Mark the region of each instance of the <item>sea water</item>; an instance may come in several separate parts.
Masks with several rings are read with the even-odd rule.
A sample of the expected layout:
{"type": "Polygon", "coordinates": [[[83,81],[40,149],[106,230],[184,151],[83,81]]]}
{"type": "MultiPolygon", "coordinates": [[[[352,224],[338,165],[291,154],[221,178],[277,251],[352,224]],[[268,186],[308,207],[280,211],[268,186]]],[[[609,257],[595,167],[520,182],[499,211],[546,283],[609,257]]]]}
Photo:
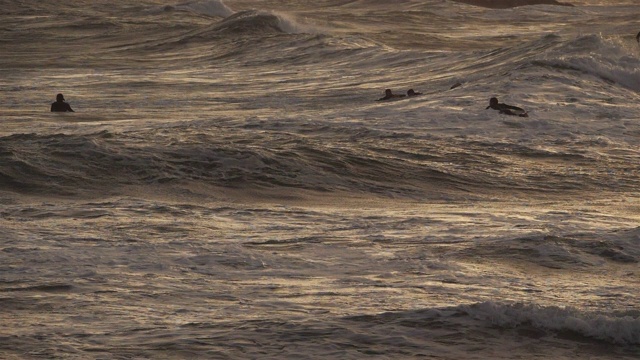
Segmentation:
{"type": "Polygon", "coordinates": [[[640,8],[635,1],[567,1],[571,6],[540,4],[536,1],[496,1],[491,9],[482,1],[417,0],[233,1],[22,1],[0,1],[0,88],[2,95],[0,138],[0,359],[391,359],[421,357],[437,359],[637,359],[640,355],[640,147],[640,48],[636,40],[640,8]],[[509,116],[487,108],[490,98],[526,109],[528,117],[509,116]],[[49,113],[56,94],[63,93],[75,113],[49,113]],[[412,88],[423,95],[380,102],[386,88],[400,95],[412,88]]]}

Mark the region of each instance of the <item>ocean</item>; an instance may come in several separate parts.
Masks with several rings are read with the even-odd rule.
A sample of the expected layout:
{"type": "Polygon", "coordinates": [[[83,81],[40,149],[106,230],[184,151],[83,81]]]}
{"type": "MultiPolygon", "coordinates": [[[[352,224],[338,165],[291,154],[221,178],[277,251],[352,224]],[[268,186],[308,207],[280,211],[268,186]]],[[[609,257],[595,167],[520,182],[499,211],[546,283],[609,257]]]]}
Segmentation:
{"type": "Polygon", "coordinates": [[[0,137],[0,359],[640,359],[640,114],[640,7],[636,1],[436,0],[202,0],[189,2],[104,0],[0,0],[0,90],[2,98],[0,137]],[[525,109],[528,117],[512,116],[487,108],[490,98],[525,109]],[[49,112],[59,92],[76,112],[49,112]],[[411,88],[422,95],[381,100],[387,88],[402,96],[411,88]]]}

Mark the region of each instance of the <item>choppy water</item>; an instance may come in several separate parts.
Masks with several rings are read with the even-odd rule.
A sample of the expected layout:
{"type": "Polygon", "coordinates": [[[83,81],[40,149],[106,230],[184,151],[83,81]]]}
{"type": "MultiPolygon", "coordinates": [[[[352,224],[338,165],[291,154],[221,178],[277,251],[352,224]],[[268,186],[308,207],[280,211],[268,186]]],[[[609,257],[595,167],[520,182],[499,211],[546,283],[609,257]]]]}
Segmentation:
{"type": "Polygon", "coordinates": [[[160,1],[21,1],[0,1],[0,89],[4,101],[0,121],[0,359],[29,359],[406,358],[418,356],[437,359],[592,358],[636,359],[640,353],[640,195],[640,48],[636,40],[640,8],[633,1],[572,1],[573,6],[536,5],[493,9],[450,1],[194,1],[180,4],[160,1]],[[528,110],[528,118],[512,117],[485,109],[491,96],[528,110]],[[423,96],[376,102],[387,87],[401,94],[412,87],[423,96]],[[76,113],[49,113],[57,92],[62,92],[76,113]]]}

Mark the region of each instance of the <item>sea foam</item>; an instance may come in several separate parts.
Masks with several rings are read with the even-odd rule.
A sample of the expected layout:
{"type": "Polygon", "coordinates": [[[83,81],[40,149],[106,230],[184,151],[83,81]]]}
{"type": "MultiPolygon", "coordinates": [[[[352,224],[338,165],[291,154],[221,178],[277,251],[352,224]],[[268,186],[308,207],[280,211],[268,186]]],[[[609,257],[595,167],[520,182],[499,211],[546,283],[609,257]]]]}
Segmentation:
{"type": "Polygon", "coordinates": [[[490,302],[485,302],[469,306],[462,306],[463,310],[474,318],[488,321],[495,326],[506,327],[515,327],[525,324],[544,330],[549,330],[559,332],[573,332],[583,336],[618,344],[635,345],[640,344],[640,317],[625,314],[621,315],[587,313],[571,307],[564,308],[553,306],[543,306],[527,304],[505,304],[490,302]]]}

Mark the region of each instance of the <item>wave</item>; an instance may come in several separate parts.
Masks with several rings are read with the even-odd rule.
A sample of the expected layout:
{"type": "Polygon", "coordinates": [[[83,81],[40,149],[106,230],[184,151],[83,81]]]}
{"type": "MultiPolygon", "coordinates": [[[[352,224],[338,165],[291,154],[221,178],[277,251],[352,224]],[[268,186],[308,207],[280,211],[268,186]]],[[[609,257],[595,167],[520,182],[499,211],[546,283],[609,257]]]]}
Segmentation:
{"type": "Polygon", "coordinates": [[[479,304],[460,306],[457,310],[467,314],[475,319],[486,321],[502,328],[513,328],[525,325],[529,325],[536,329],[558,333],[573,333],[584,337],[591,338],[615,344],[630,345],[640,345],[640,314],[636,311],[619,314],[600,314],[588,313],[572,308],[561,308],[553,306],[546,307],[537,305],[525,304],[504,304],[491,302],[479,303],[479,304]]]}
{"type": "MultiPolygon", "coordinates": [[[[114,134],[104,131],[99,133],[81,136],[60,134],[52,135],[20,134],[0,138],[0,171],[1,187],[11,191],[72,193],[78,189],[113,188],[124,185],[197,182],[228,187],[284,187],[308,189],[318,191],[353,190],[382,193],[401,191],[416,192],[410,181],[404,185],[395,183],[396,173],[406,171],[399,162],[392,160],[380,160],[373,154],[363,154],[317,143],[309,143],[297,138],[287,138],[259,146],[245,146],[248,140],[241,144],[231,144],[212,135],[197,135],[208,139],[205,146],[201,141],[191,143],[130,145],[117,140],[114,134]]],[[[433,168],[422,169],[416,164],[411,171],[417,177],[447,182],[456,181],[454,177],[433,168]]]]}
{"type": "Polygon", "coordinates": [[[203,0],[188,2],[176,5],[167,5],[160,8],[155,8],[150,12],[155,13],[177,11],[187,12],[212,17],[220,17],[225,18],[221,21],[214,24],[206,30],[227,33],[268,33],[277,32],[293,34],[304,33],[320,33],[321,31],[318,26],[306,25],[301,23],[293,16],[280,12],[261,10],[246,10],[237,12],[228,7],[222,0],[203,0]]]}
{"type": "Polygon", "coordinates": [[[609,263],[614,263],[619,266],[640,264],[640,245],[637,241],[640,236],[640,228],[607,233],[565,235],[561,236],[551,235],[535,235],[513,239],[504,239],[479,243],[473,248],[465,251],[462,255],[476,258],[480,257],[508,262],[526,263],[553,269],[572,269],[581,268],[585,269],[602,267],[609,263]]]}
{"type": "Polygon", "coordinates": [[[94,158],[97,166],[99,159],[104,159],[95,142],[84,137],[62,135],[40,136],[33,134],[16,134],[0,139],[0,156],[2,160],[2,166],[0,166],[0,188],[11,191],[31,193],[49,192],[65,195],[74,194],[73,189],[86,185],[86,178],[100,175],[86,168],[81,162],[77,161],[76,156],[81,157],[94,158]]]}
{"type": "Polygon", "coordinates": [[[259,33],[263,34],[270,33],[281,33],[285,32],[280,25],[280,19],[274,14],[252,10],[248,10],[237,13],[212,26],[208,31],[211,31],[217,33],[237,34],[252,33],[259,33]]]}
{"type": "Polygon", "coordinates": [[[510,336],[516,336],[519,343],[526,337],[537,339],[541,345],[552,341],[564,341],[566,345],[573,342],[577,346],[594,340],[627,348],[631,352],[640,345],[640,313],[636,310],[611,313],[592,313],[569,307],[545,306],[535,304],[490,302],[399,312],[390,312],[374,315],[348,316],[347,321],[369,324],[372,334],[381,329],[392,329],[396,332],[401,332],[403,328],[422,329],[437,332],[430,337],[436,341],[460,341],[472,339],[485,339],[499,353],[497,349],[502,343],[511,345],[510,336]],[[439,337],[438,332],[448,335],[439,337]]]}
{"type": "Polygon", "coordinates": [[[619,39],[606,39],[598,35],[588,35],[579,37],[565,44],[560,48],[533,62],[534,65],[559,70],[568,70],[577,71],[589,76],[593,76],[609,83],[617,84],[633,91],[640,92],[640,59],[637,55],[637,51],[619,39]]]}
{"type": "Polygon", "coordinates": [[[253,10],[249,10],[236,13],[226,18],[222,21],[214,25],[211,29],[216,32],[233,33],[288,33],[292,34],[301,33],[311,33],[315,31],[310,27],[304,26],[296,22],[293,18],[281,13],[253,10]]]}
{"type": "MultiPolygon", "coordinates": [[[[173,34],[161,38],[152,34],[152,40],[142,39],[135,44],[126,44],[125,49],[136,49],[156,51],[160,50],[167,51],[176,47],[183,48],[187,45],[197,44],[203,46],[215,44],[213,50],[209,48],[196,50],[188,49],[185,54],[189,61],[193,60],[193,53],[197,57],[206,57],[210,56],[214,59],[229,57],[238,59],[255,58],[256,46],[263,46],[264,39],[274,35],[299,34],[322,34],[323,30],[316,26],[300,23],[293,17],[283,13],[257,10],[246,10],[233,13],[221,20],[208,25],[173,34]],[[238,37],[242,37],[244,41],[237,41],[238,37]]],[[[287,44],[277,42],[282,48],[287,44]]],[[[172,6],[170,11],[177,10],[172,6]]],[[[265,46],[272,47],[270,43],[265,46]]]]}
{"type": "Polygon", "coordinates": [[[273,189],[292,188],[320,191],[347,191],[373,194],[412,197],[432,194],[437,197],[466,194],[489,194],[496,191],[512,190],[533,193],[552,193],[558,196],[576,191],[633,188],[638,184],[628,164],[622,163],[617,183],[611,183],[612,162],[607,164],[609,171],[585,171],[587,167],[598,166],[602,160],[581,152],[561,152],[520,145],[421,136],[403,132],[391,132],[361,127],[315,125],[303,124],[298,128],[292,125],[286,134],[278,122],[261,124],[250,121],[231,127],[220,126],[217,120],[172,125],[167,129],[146,129],[131,133],[117,133],[106,131],[83,135],[56,134],[52,135],[22,134],[0,137],[0,171],[3,187],[8,190],[41,192],[48,189],[70,192],[81,189],[116,188],[120,185],[181,184],[198,183],[237,188],[256,187],[273,189]],[[165,131],[180,134],[181,141],[166,142],[165,131]],[[585,167],[579,174],[571,170],[576,166],[585,167]]]}
{"type": "Polygon", "coordinates": [[[573,6],[572,4],[568,3],[559,2],[555,0],[453,0],[453,1],[467,4],[477,6],[491,8],[501,9],[535,5],[546,5],[569,6],[573,6]]]}

